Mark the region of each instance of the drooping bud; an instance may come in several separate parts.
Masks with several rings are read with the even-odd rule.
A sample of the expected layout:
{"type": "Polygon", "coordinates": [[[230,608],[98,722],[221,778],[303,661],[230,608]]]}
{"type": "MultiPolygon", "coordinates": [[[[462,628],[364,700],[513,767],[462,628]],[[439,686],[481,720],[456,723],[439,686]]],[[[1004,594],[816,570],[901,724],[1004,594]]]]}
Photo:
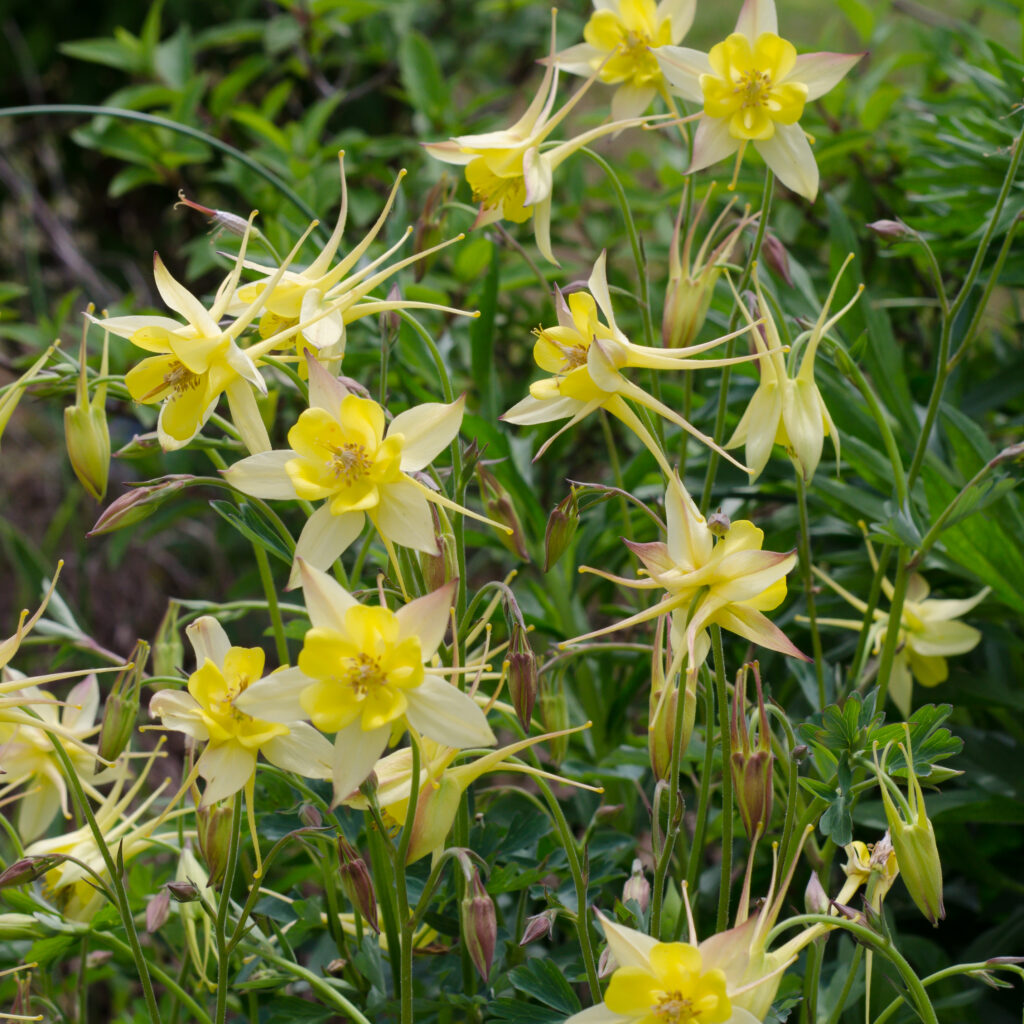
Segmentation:
{"type": "Polygon", "coordinates": [[[731,199],[715,221],[695,255],[692,251],[697,228],[702,218],[713,190],[713,185],[691,220],[684,240],[682,236],[683,220],[688,201],[686,191],[680,206],[669,254],[669,276],[664,305],[661,340],[666,348],[685,347],[693,344],[705,321],[716,283],[733,252],[744,229],[757,218],[746,212],[713,249],[714,242],[735,200],[731,199]]]}
{"type": "Polygon", "coordinates": [[[105,331],[99,376],[101,380],[90,400],[87,373],[87,337],[89,322],[87,318],[83,327],[80,351],[80,370],[76,388],[76,403],[64,409],[64,422],[66,446],[73,470],[81,483],[96,501],[101,501],[105,495],[108,481],[111,451],[105,404],[107,388],[109,332],[105,331]]]}
{"type": "Polygon", "coordinates": [[[144,520],[154,513],[167,498],[186,487],[196,477],[186,474],[168,475],[151,484],[139,485],[116,499],[103,511],[91,530],[86,534],[90,537],[115,531],[144,520]]]}
{"type": "Polygon", "coordinates": [[[569,495],[560,502],[551,513],[546,526],[544,548],[545,552],[544,573],[549,572],[567,550],[575,535],[580,519],[575,486],[571,487],[569,495]]]}
{"type": "Polygon", "coordinates": [[[54,854],[24,857],[12,863],[0,875],[0,890],[23,885],[31,883],[41,877],[64,860],[63,856],[54,854]]]}
{"type": "Polygon", "coordinates": [[[194,883],[189,881],[176,880],[165,883],[165,888],[171,899],[178,903],[184,904],[196,902],[199,898],[199,889],[194,883]]]}
{"type": "Polygon", "coordinates": [[[304,827],[309,828],[319,828],[323,826],[323,819],[319,810],[314,805],[307,803],[303,803],[299,809],[298,816],[304,827]]]}
{"type": "Polygon", "coordinates": [[[168,888],[164,887],[147,903],[145,915],[145,923],[146,931],[151,934],[156,933],[163,925],[169,917],[171,893],[168,888]]]}
{"type": "Polygon", "coordinates": [[[875,765],[892,843],[900,873],[916,906],[935,927],[944,916],[942,870],[933,827],[927,815],[923,793],[915,771],[911,746],[909,725],[904,724],[906,745],[899,745],[906,764],[908,791],[906,800],[890,777],[882,772],[875,750],[875,765]],[[900,809],[893,803],[894,794],[899,802],[900,809]]]}
{"type": "Polygon", "coordinates": [[[0,913],[0,941],[6,942],[11,941],[40,939],[52,933],[33,915],[18,913],[0,913]]]}
{"type": "Polygon", "coordinates": [[[200,806],[196,812],[197,836],[200,854],[209,873],[210,885],[215,886],[219,885],[226,870],[230,841],[233,814],[232,807],[221,804],[204,807],[200,806]]]}
{"type": "Polygon", "coordinates": [[[428,592],[441,588],[458,576],[457,552],[454,531],[444,510],[431,502],[430,508],[434,523],[434,533],[438,549],[437,555],[424,552],[419,553],[420,566],[428,592]]]}
{"type": "Polygon", "coordinates": [[[880,220],[866,224],[867,228],[871,230],[881,238],[888,241],[898,241],[914,237],[914,231],[901,220],[881,219],[880,220]]]}
{"type": "Polygon", "coordinates": [[[184,663],[184,646],[182,642],[178,619],[180,605],[173,599],[168,602],[168,606],[154,637],[152,658],[154,674],[158,676],[174,676],[184,663]]]}
{"type": "Polygon", "coordinates": [[[790,270],[790,263],[787,249],[783,244],[771,231],[767,231],[762,241],[761,252],[761,257],[775,275],[785,282],[787,286],[792,287],[793,281],[790,270]]]}
{"type": "Polygon", "coordinates": [[[347,840],[344,835],[339,835],[337,842],[341,886],[355,912],[359,913],[375,932],[379,933],[377,905],[373,883],[366,863],[359,853],[347,840]]]}
{"type": "Polygon", "coordinates": [[[147,642],[138,640],[132,653],[130,662],[117,676],[111,690],[104,703],[104,709],[97,747],[98,758],[109,762],[115,761],[128,745],[135,727],[139,711],[142,680],[150,649],[147,642]]]}
{"type": "Polygon", "coordinates": [[[731,766],[739,809],[746,833],[751,839],[768,829],[773,805],[773,766],[774,756],[771,751],[771,739],[764,702],[758,662],[743,666],[737,675],[734,691],[730,728],[732,747],[731,766]],[[747,669],[753,667],[759,707],[759,723],[755,742],[748,727],[745,702],[747,669]]]}
{"type": "Polygon", "coordinates": [[[720,509],[708,516],[707,522],[707,526],[712,535],[718,538],[724,537],[731,527],[731,521],[730,517],[720,509]]]}
{"type": "Polygon", "coordinates": [[[251,237],[258,238],[264,237],[257,227],[245,218],[229,212],[206,207],[187,198],[183,190],[178,191],[179,200],[174,207],[184,206],[195,210],[206,215],[209,219],[209,223],[216,229],[222,229],[243,238],[248,232],[251,237]]]}
{"type": "Polygon", "coordinates": [[[628,906],[631,900],[639,906],[641,915],[646,914],[650,901],[651,886],[645,875],[642,862],[638,859],[634,859],[631,868],[631,875],[624,884],[622,896],[623,903],[628,906]]]}
{"type": "Polygon", "coordinates": [[[531,943],[548,939],[552,934],[557,915],[557,910],[549,909],[530,917],[526,919],[523,934],[519,944],[525,946],[531,943]]]}
{"type": "Polygon", "coordinates": [[[480,878],[478,870],[474,867],[465,895],[460,905],[460,918],[462,939],[468,953],[483,981],[487,981],[493,961],[497,938],[497,927],[495,907],[480,878]]]}
{"type": "Polygon", "coordinates": [[[525,535],[520,518],[515,508],[510,494],[497,478],[481,461],[476,465],[476,475],[481,495],[487,516],[511,530],[511,533],[499,533],[499,539],[509,551],[525,561],[529,561],[529,554],[526,547],[525,535]]]}
{"type": "Polygon", "coordinates": [[[524,730],[528,733],[538,689],[538,676],[536,656],[529,641],[526,629],[521,620],[514,622],[508,649],[508,683],[510,695],[518,718],[524,730]]]}

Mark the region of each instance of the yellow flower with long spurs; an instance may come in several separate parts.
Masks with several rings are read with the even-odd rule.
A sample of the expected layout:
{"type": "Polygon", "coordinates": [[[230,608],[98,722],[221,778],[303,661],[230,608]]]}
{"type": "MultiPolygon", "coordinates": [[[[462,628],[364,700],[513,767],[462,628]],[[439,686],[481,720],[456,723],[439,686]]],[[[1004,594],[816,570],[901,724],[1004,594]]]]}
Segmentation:
{"type": "Polygon", "coordinates": [[[520,119],[508,129],[456,137],[443,142],[423,144],[431,155],[444,162],[465,167],[466,178],[480,207],[474,227],[486,226],[502,219],[523,223],[533,218],[536,244],[548,262],[557,263],[552,251],[550,238],[553,173],[573,153],[598,138],[643,123],[643,118],[619,120],[593,128],[572,139],[541,149],[542,145],[577,104],[596,79],[597,72],[555,113],[551,113],[556,97],[559,62],[555,49],[555,15],[553,10],[550,54],[543,79],[536,95],[520,119]]]}
{"type": "Polygon", "coordinates": [[[332,578],[301,561],[302,586],[312,626],[305,637],[297,668],[281,672],[248,687],[234,702],[239,710],[268,721],[308,720],[325,733],[336,733],[333,762],[335,803],[347,797],[366,779],[387,745],[409,728],[439,743],[456,748],[492,745],[496,740],[481,709],[472,698],[441,678],[446,669],[432,662],[448,627],[454,582],[409,603],[393,613],[387,606],[363,606],[332,578]]]}
{"type": "Polygon", "coordinates": [[[553,375],[530,385],[530,394],[500,417],[507,422],[528,425],[568,418],[568,422],[542,445],[535,458],[539,458],[562,433],[598,409],[604,409],[626,424],[650,451],[667,477],[673,472],[659,444],[627,402],[627,398],[651,410],[692,435],[740,468],[747,470],[713,440],[672,409],[627,379],[621,372],[626,369],[679,370],[719,367],[761,358],[761,353],[724,359],[698,359],[692,358],[750,330],[750,326],[700,345],[674,349],[652,348],[631,343],[616,324],[606,277],[606,252],[601,253],[587,282],[588,292],[572,292],[566,297],[556,288],[555,301],[559,324],[538,330],[533,356],[540,367],[553,375]]]}
{"type": "Polygon", "coordinates": [[[786,597],[786,576],[796,564],[796,552],[780,553],[761,550],[765,534],[750,521],[732,521],[723,536],[716,538],[676,474],[666,492],[667,542],[625,543],[640,558],[647,578],[629,579],[584,566],[580,572],[590,572],[634,589],[663,589],[668,592],[658,603],[617,623],[565,642],[562,646],[587,640],[645,622],[667,613],[672,614],[672,647],[676,654],[665,678],[672,679],[686,656],[688,676],[693,677],[710,649],[706,630],[712,623],[757,645],[805,660],[809,660],[762,612],[778,607],[786,597]]]}
{"type": "Polygon", "coordinates": [[[651,48],[679,44],[691,27],[696,9],[696,0],[628,0],[594,0],[595,10],[583,29],[584,42],[557,53],[554,57],[561,69],[572,74],[589,76],[595,72],[603,83],[616,86],[611,103],[612,120],[633,118],[645,112],[653,99],[665,89],[664,77],[651,48]]]}
{"type": "Polygon", "coordinates": [[[733,33],[706,54],[690,48],[666,45],[654,51],[670,88],[686,100],[704,105],[694,138],[689,173],[700,170],[736,153],[734,184],[745,149],[751,143],[782,183],[813,202],[818,190],[819,172],[806,134],[799,124],[805,105],[830,91],[865,54],[811,53],[798,56],[794,44],[779,36],[775,0],[745,0],[733,33]]]}
{"type": "Polygon", "coordinates": [[[284,269],[279,275],[277,269],[247,260],[243,265],[266,275],[264,280],[240,286],[226,311],[231,315],[240,314],[252,303],[264,297],[264,310],[260,323],[260,331],[264,338],[301,323],[305,325],[294,338],[301,354],[303,343],[323,353],[324,358],[338,359],[344,355],[347,325],[366,316],[397,309],[430,309],[467,316],[477,315],[466,311],[423,301],[367,298],[370,293],[398,271],[462,239],[460,235],[389,265],[387,261],[408,239],[414,229],[409,226],[399,241],[380,256],[355,269],[376,238],[391,211],[405,171],[400,172],[379,217],[361,241],[332,266],[341,244],[348,214],[348,194],[343,152],[339,152],[341,183],[341,208],[335,227],[325,246],[313,262],[303,270],[284,269]],[[268,280],[274,283],[268,295],[263,295],[268,280]]]}
{"type": "MultiPolygon", "coordinates": [[[[745,456],[753,481],[762,472],[770,457],[774,444],[782,444],[805,480],[810,482],[820,461],[825,437],[830,435],[838,464],[840,453],[839,435],[815,381],[814,363],[821,340],[857,301],[863,290],[862,284],[851,300],[833,316],[828,315],[844,270],[853,258],[851,253],[840,269],[814,326],[795,339],[793,352],[803,351],[799,371],[792,377],[783,356],[779,331],[755,270],[753,277],[764,336],[756,328],[752,333],[757,349],[763,356],[759,364],[760,383],[726,447],[733,449],[745,443],[745,456]]],[[[742,299],[734,293],[737,305],[751,326],[754,321],[742,299]]]]}
{"type": "Polygon", "coordinates": [[[376,402],[353,394],[308,353],[310,408],[301,414],[287,436],[292,447],[247,457],[223,472],[226,480],[242,492],[259,498],[324,501],[308,520],[299,537],[289,586],[298,586],[300,558],[316,569],[327,569],[359,535],[368,516],[387,547],[400,582],[404,588],[393,544],[432,554],[438,553],[430,502],[500,528],[507,529],[457,504],[410,475],[424,469],[457,436],[463,416],[464,397],[450,404],[426,403],[397,414],[385,430],[385,411],[376,402]]]}
{"type": "MultiPolygon", "coordinates": [[[[888,693],[904,717],[910,715],[913,681],[927,687],[937,686],[948,678],[948,657],[966,653],[974,649],[981,639],[981,631],[958,620],[971,611],[989,594],[990,588],[986,587],[972,597],[963,599],[937,599],[928,597],[931,589],[922,575],[915,573],[909,579],[902,609],[897,650],[892,664],[888,693]]],[[[869,633],[869,643],[874,654],[878,654],[884,645],[890,624],[889,614],[875,607],[869,633]]],[[[867,604],[856,597],[817,567],[813,567],[814,574],[862,614],[867,611],[867,604]]],[[[818,617],[818,624],[861,631],[864,621],[818,617]]],[[[892,600],[894,586],[886,577],[880,583],[887,599],[892,600]]],[[[876,572],[878,565],[873,546],[867,541],[869,559],[876,572]]]]}
{"type": "MultiPolygon", "coordinates": [[[[197,744],[206,744],[196,763],[196,772],[207,782],[200,805],[206,807],[245,789],[248,805],[251,809],[257,761],[261,752],[273,765],[309,778],[329,778],[334,758],[330,742],[300,717],[286,723],[260,720],[240,711],[233,702],[252,685],[264,678],[264,650],[232,646],[221,624],[210,616],[202,616],[185,629],[196,655],[197,669],[189,677],[186,691],[166,689],[155,694],[150,703],[150,714],[161,719],[164,728],[186,733],[197,744]]],[[[281,679],[283,671],[265,677],[272,680],[281,679]]]]}

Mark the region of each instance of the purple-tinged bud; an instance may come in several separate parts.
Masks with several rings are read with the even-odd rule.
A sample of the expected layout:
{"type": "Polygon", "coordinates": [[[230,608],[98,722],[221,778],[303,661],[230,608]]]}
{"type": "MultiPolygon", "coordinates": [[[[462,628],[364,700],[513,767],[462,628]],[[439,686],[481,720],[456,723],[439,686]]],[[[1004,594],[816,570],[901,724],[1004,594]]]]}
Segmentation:
{"type": "Polygon", "coordinates": [[[154,513],[167,498],[181,490],[196,478],[186,473],[166,476],[151,484],[139,485],[116,499],[103,511],[91,530],[86,534],[90,537],[115,531],[144,520],[154,513]]]}
{"type": "Polygon", "coordinates": [[[787,249],[779,239],[768,230],[764,236],[761,249],[761,257],[775,275],[786,283],[788,287],[793,287],[793,281],[790,270],[790,263],[787,249]]]}
{"type": "Polygon", "coordinates": [[[221,804],[204,807],[200,806],[196,812],[197,837],[200,854],[209,874],[209,885],[218,886],[225,873],[230,842],[233,813],[231,807],[221,804]]]}
{"type": "Polygon", "coordinates": [[[732,745],[731,766],[740,814],[748,837],[752,839],[768,829],[773,805],[773,766],[774,756],[771,752],[771,739],[764,702],[758,662],[743,666],[737,675],[730,724],[730,733],[732,745]],[[759,724],[755,743],[748,728],[745,700],[747,669],[753,667],[758,698],[759,724]]]}
{"type": "Polygon", "coordinates": [[[97,746],[97,755],[103,761],[114,762],[129,744],[139,713],[142,678],[149,655],[149,643],[138,639],[128,664],[117,676],[114,684],[104,703],[104,709],[97,746]]]}
{"type": "Polygon", "coordinates": [[[544,573],[549,572],[567,550],[576,533],[580,520],[576,491],[573,486],[568,496],[561,501],[550,514],[546,527],[544,547],[545,552],[544,573]]]}
{"type": "Polygon", "coordinates": [[[476,475],[483,503],[488,517],[511,530],[511,533],[500,532],[499,538],[505,547],[513,554],[525,561],[529,560],[522,523],[509,493],[494,474],[489,471],[482,461],[476,466],[476,475]]]}
{"type": "Polygon", "coordinates": [[[178,903],[185,904],[198,901],[199,897],[199,889],[193,882],[177,880],[165,883],[165,889],[168,893],[171,899],[178,903]]]}
{"type": "Polygon", "coordinates": [[[520,723],[525,731],[529,732],[535,700],[538,692],[538,674],[536,657],[529,642],[527,631],[519,620],[513,624],[508,656],[508,686],[513,705],[520,723]]]}
{"type": "Polygon", "coordinates": [[[169,917],[171,893],[165,886],[147,903],[145,914],[145,926],[148,933],[155,934],[164,924],[169,917]]]}
{"type": "Polygon", "coordinates": [[[804,760],[809,752],[809,747],[805,744],[798,744],[791,752],[790,756],[794,763],[799,764],[804,760]]]}
{"type": "Polygon", "coordinates": [[[525,946],[535,942],[545,940],[551,937],[558,912],[554,909],[548,909],[526,919],[523,934],[519,946],[525,946]]]}
{"type": "MultiPolygon", "coordinates": [[[[440,181],[429,190],[424,200],[422,212],[417,220],[413,240],[413,252],[421,252],[439,243],[447,214],[448,204],[454,191],[454,183],[448,175],[443,175],[440,181]]],[[[421,280],[436,257],[432,255],[416,262],[414,266],[414,277],[417,282],[421,280]]]]}
{"type": "Polygon", "coordinates": [[[609,947],[605,946],[600,955],[597,968],[599,978],[603,978],[609,976],[617,969],[618,965],[609,947]]]}
{"type": "Polygon", "coordinates": [[[193,209],[207,216],[211,225],[216,229],[222,229],[241,237],[245,236],[248,230],[254,237],[262,237],[261,233],[244,218],[236,214],[207,207],[188,199],[182,189],[178,191],[179,200],[174,207],[184,206],[193,209]]]}
{"type": "Polygon", "coordinates": [[[680,693],[684,702],[680,749],[680,757],[686,752],[693,732],[696,710],[696,677],[692,677],[693,688],[685,687],[681,690],[677,679],[666,680],[665,673],[672,660],[671,647],[666,648],[667,617],[663,616],[658,621],[652,653],[648,740],[650,762],[656,778],[663,781],[669,781],[671,758],[680,693]]]}
{"type": "Polygon", "coordinates": [[[323,819],[319,810],[312,804],[305,803],[299,809],[298,816],[304,827],[309,828],[320,828],[323,824],[323,819]]]}
{"type": "Polygon", "coordinates": [[[882,219],[866,224],[866,227],[883,239],[890,241],[895,241],[913,238],[915,233],[910,227],[900,220],[882,219]]]}
{"type": "Polygon", "coordinates": [[[830,900],[822,885],[816,871],[812,873],[805,890],[804,903],[806,912],[812,914],[827,914],[830,907],[830,900]]]}
{"type": "Polygon", "coordinates": [[[342,888],[355,912],[359,913],[374,931],[379,933],[377,905],[373,883],[366,863],[358,852],[342,834],[338,836],[337,847],[340,869],[340,880],[342,888]]]}
{"type": "Polygon", "coordinates": [[[628,906],[631,900],[639,906],[641,915],[646,913],[650,900],[651,886],[645,876],[642,862],[638,859],[634,859],[631,870],[631,875],[624,884],[622,896],[623,903],[628,906]]]}
{"type": "Polygon", "coordinates": [[[475,867],[460,907],[460,917],[463,942],[470,957],[484,982],[488,979],[493,961],[497,938],[497,927],[495,907],[480,878],[475,867]]]}
{"type": "Polygon", "coordinates": [[[709,530],[716,538],[720,538],[724,537],[731,527],[731,521],[730,517],[719,509],[708,517],[707,522],[707,526],[709,530]]]}
{"type": "Polygon", "coordinates": [[[23,857],[9,865],[0,875],[0,890],[23,885],[33,882],[63,861],[63,855],[48,855],[23,857]]]}

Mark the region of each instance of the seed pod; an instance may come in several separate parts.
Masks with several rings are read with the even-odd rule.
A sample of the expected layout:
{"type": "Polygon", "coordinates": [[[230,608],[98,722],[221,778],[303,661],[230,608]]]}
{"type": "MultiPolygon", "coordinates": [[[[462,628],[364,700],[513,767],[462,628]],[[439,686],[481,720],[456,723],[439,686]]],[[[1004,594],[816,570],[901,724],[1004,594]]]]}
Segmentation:
{"type": "Polygon", "coordinates": [[[544,572],[549,572],[567,550],[577,530],[580,519],[575,487],[571,489],[569,495],[560,502],[550,514],[545,531],[545,553],[544,572]]]}
{"type": "Polygon", "coordinates": [[[730,727],[732,746],[731,766],[738,805],[745,830],[751,839],[768,828],[773,806],[773,768],[774,756],[771,752],[771,741],[764,702],[758,662],[753,662],[753,667],[759,707],[759,727],[755,746],[748,729],[745,700],[747,668],[752,667],[745,665],[738,674],[735,686],[730,727]]]}
{"type": "Polygon", "coordinates": [[[536,658],[527,636],[527,631],[519,620],[513,624],[508,656],[508,683],[510,695],[518,718],[524,729],[528,734],[539,683],[536,658]]]}
{"type": "Polygon", "coordinates": [[[209,884],[215,886],[220,883],[226,870],[230,841],[233,813],[232,808],[223,804],[206,807],[199,806],[196,812],[197,835],[200,854],[209,873],[209,884]]]}
{"type": "Polygon", "coordinates": [[[135,727],[139,710],[142,678],[149,655],[149,644],[142,640],[137,640],[128,666],[118,674],[112,689],[105,702],[97,748],[98,757],[104,761],[114,762],[128,745],[135,727]]]}

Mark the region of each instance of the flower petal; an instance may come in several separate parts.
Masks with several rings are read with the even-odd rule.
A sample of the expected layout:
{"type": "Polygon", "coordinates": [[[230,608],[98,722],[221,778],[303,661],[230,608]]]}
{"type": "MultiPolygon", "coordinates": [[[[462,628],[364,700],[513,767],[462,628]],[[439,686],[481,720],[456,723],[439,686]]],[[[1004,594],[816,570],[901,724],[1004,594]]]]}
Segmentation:
{"type": "Polygon", "coordinates": [[[703,104],[704,98],[700,82],[700,75],[713,73],[706,53],[688,47],[672,46],[660,46],[651,51],[658,61],[662,74],[674,92],[686,100],[694,103],[703,104]]]}
{"type": "Polygon", "coordinates": [[[483,712],[473,699],[452,685],[435,676],[426,675],[420,686],[406,692],[408,702],[407,717],[410,724],[429,738],[445,745],[458,748],[494,745],[496,740],[483,712]]]}
{"type": "Polygon", "coordinates": [[[176,731],[181,732],[198,741],[205,741],[209,739],[209,732],[202,719],[198,703],[189,693],[171,689],[165,689],[154,694],[150,702],[149,709],[150,716],[160,718],[164,727],[176,731]]]}
{"type": "Polygon", "coordinates": [[[199,334],[205,336],[217,336],[221,334],[220,328],[200,301],[170,274],[158,253],[154,252],[154,277],[157,288],[166,305],[189,321],[199,334]]]}
{"type": "Polygon", "coordinates": [[[941,621],[925,624],[924,630],[908,632],[907,646],[921,656],[951,656],[969,652],[978,644],[981,638],[980,630],[959,621],[941,621]]]}
{"type": "Polygon", "coordinates": [[[307,717],[300,702],[301,693],[315,682],[306,676],[297,668],[285,668],[251,684],[234,700],[234,706],[245,714],[262,721],[283,723],[290,727],[307,717]]]}
{"type": "Polygon", "coordinates": [[[357,606],[359,602],[338,582],[331,576],[304,561],[299,563],[304,598],[313,628],[333,630],[348,635],[345,619],[350,608],[357,606]]]}
{"type": "Polygon", "coordinates": [[[444,638],[450,622],[450,613],[457,584],[454,579],[436,590],[405,605],[394,614],[399,626],[397,643],[413,635],[419,638],[423,659],[428,660],[434,655],[444,638]]]}
{"type": "Polygon", "coordinates": [[[729,121],[725,118],[713,118],[704,116],[700,119],[694,138],[691,154],[691,161],[687,172],[692,174],[724,159],[737,151],[740,145],[740,140],[733,137],[729,129],[729,121]]]}
{"type": "Polygon", "coordinates": [[[337,733],[334,747],[333,768],[334,797],[332,803],[336,805],[352,794],[369,775],[386,746],[391,730],[390,725],[364,732],[358,719],[353,723],[337,733]]]}
{"type": "Polygon", "coordinates": [[[379,506],[370,513],[371,519],[380,534],[394,543],[430,554],[438,554],[438,546],[434,531],[434,525],[428,502],[420,485],[410,479],[406,478],[381,488],[379,506]]]}
{"type": "Polygon", "coordinates": [[[217,745],[208,745],[197,762],[199,773],[208,783],[203,793],[200,807],[205,808],[241,790],[252,777],[256,769],[257,755],[256,751],[250,750],[235,742],[228,742],[217,745]]]}
{"type": "Polygon", "coordinates": [[[300,558],[314,569],[327,570],[359,535],[365,522],[365,513],[356,510],[337,516],[332,514],[329,502],[325,502],[308,519],[297,541],[295,552],[295,560],[287,589],[292,589],[302,585],[299,563],[300,558]]]}
{"type": "Polygon", "coordinates": [[[402,449],[401,467],[404,472],[420,471],[424,468],[454,440],[460,430],[465,408],[465,395],[451,403],[425,403],[407,410],[395,416],[386,433],[386,437],[394,437],[400,433],[405,439],[402,449]]]}
{"type": "Polygon", "coordinates": [[[819,174],[816,162],[806,135],[798,124],[785,124],[777,123],[772,138],[764,140],[754,140],[754,145],[769,167],[786,187],[813,202],[818,190],[819,174]]]}
{"type": "Polygon", "coordinates": [[[630,928],[617,924],[598,912],[598,917],[608,943],[609,949],[619,967],[635,967],[650,971],[650,953],[658,943],[657,939],[630,928]]]}
{"type": "Polygon", "coordinates": [[[794,68],[784,80],[800,83],[807,87],[806,102],[810,102],[829,92],[866,53],[847,54],[827,52],[815,52],[797,56],[794,68]]]}
{"type": "Polygon", "coordinates": [[[222,668],[231,645],[229,638],[218,620],[207,614],[197,619],[185,629],[195,653],[198,666],[202,666],[207,659],[213,662],[218,668],[222,668]]]}
{"type": "Polygon", "coordinates": [[[611,112],[611,117],[613,121],[633,119],[641,115],[646,111],[657,94],[657,90],[652,86],[639,86],[626,82],[618,87],[612,97],[611,112]]]}
{"type": "Polygon", "coordinates": [[[297,496],[290,477],[285,468],[287,463],[298,456],[291,448],[264,452],[244,458],[221,473],[224,479],[244,494],[263,499],[282,500],[297,500],[297,496]]]}
{"type": "Polygon", "coordinates": [[[778,20],[774,0],[745,0],[736,24],[735,32],[744,35],[753,43],[764,33],[778,34],[778,20]]]}
{"type": "Polygon", "coordinates": [[[288,722],[289,734],[272,738],[261,749],[268,761],[285,770],[294,772],[306,778],[330,778],[333,770],[333,744],[307,722],[288,722]]]}
{"type": "Polygon", "coordinates": [[[253,392],[248,380],[236,379],[228,384],[225,390],[232,422],[239,432],[243,442],[251,454],[266,453],[273,448],[253,392]]]}

